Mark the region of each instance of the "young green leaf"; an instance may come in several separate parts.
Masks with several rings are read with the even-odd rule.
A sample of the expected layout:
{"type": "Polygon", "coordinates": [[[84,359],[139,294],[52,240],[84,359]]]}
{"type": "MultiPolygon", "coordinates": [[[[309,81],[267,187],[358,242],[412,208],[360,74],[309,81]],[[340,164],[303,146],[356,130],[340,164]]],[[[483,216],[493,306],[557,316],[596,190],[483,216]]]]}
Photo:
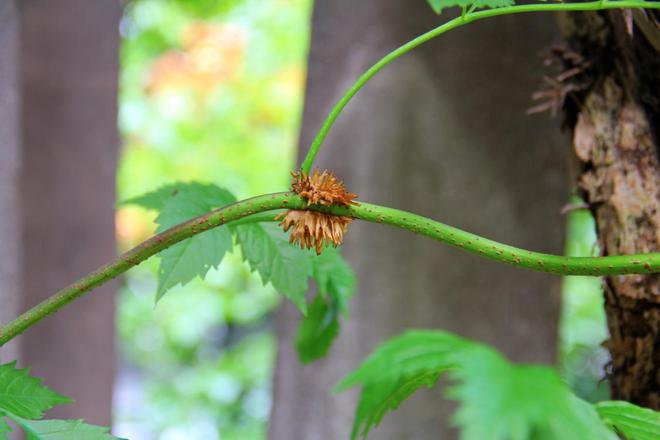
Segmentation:
{"type": "Polygon", "coordinates": [[[339,333],[339,314],[338,307],[331,298],[325,298],[319,294],[310,305],[307,315],[304,316],[299,326],[296,338],[296,346],[301,362],[306,364],[325,356],[333,341],[339,333]]]}
{"type": "Polygon", "coordinates": [[[340,390],[360,384],[363,386],[352,437],[366,436],[371,428],[379,423],[386,412],[394,409],[421,386],[434,386],[442,373],[447,372],[455,384],[447,392],[448,397],[458,401],[459,408],[453,420],[461,430],[461,440],[527,440],[531,438],[573,440],[616,440],[617,436],[601,422],[592,406],[573,395],[553,368],[547,367],[512,364],[491,348],[445,332],[413,331],[382,344],[356,371],[345,378],[339,385],[340,390]]]}
{"type": "Polygon", "coordinates": [[[57,405],[71,403],[72,400],[64,396],[60,395],[49,389],[42,384],[42,379],[31,377],[28,369],[16,369],[16,361],[6,364],[0,365],[0,412],[9,413],[28,419],[37,419],[42,417],[45,411],[57,405]]]}
{"type": "Polygon", "coordinates": [[[605,424],[614,428],[618,432],[624,435],[627,440],[653,440],[660,439],[660,412],[654,411],[650,409],[640,407],[625,401],[603,401],[594,405],[598,414],[605,424]]]}
{"type": "Polygon", "coordinates": [[[264,283],[271,282],[276,290],[287,297],[305,314],[306,310],[305,293],[308,286],[307,278],[311,268],[309,254],[290,245],[284,232],[275,225],[271,224],[244,224],[235,226],[237,241],[241,247],[244,259],[248,262],[253,271],[257,271],[264,283]]]}
{"type": "Polygon", "coordinates": [[[27,440],[117,440],[117,438],[108,433],[109,429],[104,427],[86,424],[81,420],[46,420],[36,421],[10,416],[14,420],[24,429],[27,434],[27,440]]]}
{"type": "MultiPolygon", "coordinates": [[[[232,249],[232,237],[228,228],[220,227],[202,233],[174,245],[160,253],[161,260],[158,273],[158,287],[156,297],[157,302],[167,290],[179,284],[184,285],[197,276],[204,277],[212,266],[217,268],[227,251],[232,249]]],[[[153,209],[159,209],[160,213],[155,221],[159,224],[158,233],[182,222],[203,214],[218,207],[233,203],[237,200],[231,193],[214,185],[194,183],[181,183],[168,186],[129,201],[153,209]]]]}

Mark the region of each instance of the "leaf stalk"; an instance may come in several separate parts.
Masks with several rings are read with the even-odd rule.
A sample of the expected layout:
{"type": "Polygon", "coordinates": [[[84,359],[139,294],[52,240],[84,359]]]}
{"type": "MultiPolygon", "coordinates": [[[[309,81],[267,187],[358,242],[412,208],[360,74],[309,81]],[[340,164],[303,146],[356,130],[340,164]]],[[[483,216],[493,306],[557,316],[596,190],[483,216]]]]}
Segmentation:
{"type": "Polygon", "coordinates": [[[464,8],[461,15],[419,36],[387,54],[359,77],[334,106],[324,121],[318,133],[312,143],[301,165],[301,172],[309,174],[320,148],[327,136],[330,129],[334,124],[345,107],[365,84],[387,65],[424,43],[443,34],[448,31],[478,20],[504,15],[534,12],[588,11],[622,8],[632,8],[655,9],[660,8],[660,2],[637,0],[598,0],[584,3],[550,3],[517,5],[466,13],[464,8]]]}

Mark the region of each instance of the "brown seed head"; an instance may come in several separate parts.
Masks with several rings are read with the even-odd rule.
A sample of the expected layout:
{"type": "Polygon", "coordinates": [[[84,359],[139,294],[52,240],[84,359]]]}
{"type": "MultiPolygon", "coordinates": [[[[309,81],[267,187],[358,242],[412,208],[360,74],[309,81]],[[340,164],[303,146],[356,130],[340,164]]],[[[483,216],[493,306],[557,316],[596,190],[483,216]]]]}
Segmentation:
{"type": "Polygon", "coordinates": [[[353,219],[345,216],[339,216],[312,211],[289,210],[274,218],[277,220],[281,219],[280,225],[282,226],[285,232],[293,227],[290,237],[290,243],[296,244],[305,249],[309,249],[314,248],[319,256],[324,246],[332,244],[335,248],[342,243],[343,237],[347,230],[348,226],[353,219]]]}
{"type": "Polygon", "coordinates": [[[342,206],[357,205],[360,204],[352,200],[358,196],[355,194],[349,193],[344,186],[343,181],[338,180],[336,176],[331,172],[327,170],[320,172],[317,168],[310,177],[302,172],[293,172],[294,181],[291,188],[295,193],[307,200],[307,205],[318,204],[325,206],[338,205],[342,206]]]}

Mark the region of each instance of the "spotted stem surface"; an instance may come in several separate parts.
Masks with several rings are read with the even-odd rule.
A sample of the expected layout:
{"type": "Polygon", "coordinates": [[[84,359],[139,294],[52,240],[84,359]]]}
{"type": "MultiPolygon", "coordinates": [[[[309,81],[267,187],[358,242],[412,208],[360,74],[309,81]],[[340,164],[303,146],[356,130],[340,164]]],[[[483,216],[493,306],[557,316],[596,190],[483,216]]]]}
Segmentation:
{"type": "Polygon", "coordinates": [[[286,192],[263,195],[240,201],[192,219],[164,231],[123,254],[115,261],[103,266],[68,286],[0,328],[0,347],[39,321],[95,288],[116,277],[161,251],[181,241],[208,230],[232,222],[245,223],[255,221],[272,221],[277,214],[269,211],[285,209],[306,209],[347,216],[366,221],[391,225],[423,235],[487,258],[524,268],[561,275],[586,275],[595,276],[655,273],[660,272],[660,253],[598,257],[566,257],[530,251],[499,243],[418,215],[400,210],[367,203],[349,207],[338,207],[308,206],[306,201],[294,193],[286,192]]]}

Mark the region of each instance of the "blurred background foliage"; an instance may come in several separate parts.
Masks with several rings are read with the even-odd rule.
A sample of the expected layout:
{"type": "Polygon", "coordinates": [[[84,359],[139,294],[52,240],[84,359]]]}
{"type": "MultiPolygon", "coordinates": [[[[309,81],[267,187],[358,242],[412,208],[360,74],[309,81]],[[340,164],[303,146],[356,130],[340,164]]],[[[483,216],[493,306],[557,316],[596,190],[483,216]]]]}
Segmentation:
{"type": "MultiPolygon", "coordinates": [[[[240,198],[286,189],[294,160],[302,103],[309,28],[310,0],[134,0],[126,2],[120,30],[122,37],[121,60],[120,127],[124,141],[118,175],[118,200],[138,195],[175,181],[211,182],[227,188],[240,198]]],[[[118,299],[117,329],[121,356],[115,399],[115,434],[136,439],[263,439],[271,403],[271,375],[275,353],[273,314],[279,300],[272,288],[263,286],[235,254],[230,256],[206,278],[173,290],[154,308],[157,261],[151,260],[128,273],[118,299]]],[[[116,218],[118,240],[121,252],[144,240],[155,231],[154,213],[134,206],[120,206],[116,218]]]]}
{"type": "MultiPolygon", "coordinates": [[[[571,276],[563,278],[562,289],[562,305],[560,327],[560,346],[559,357],[563,377],[577,395],[591,402],[609,399],[609,386],[606,380],[606,370],[609,360],[609,353],[602,345],[608,337],[604,307],[603,291],[600,278],[588,277],[571,276]]],[[[567,214],[565,256],[599,256],[600,252],[597,242],[594,219],[588,209],[574,209],[567,214]]],[[[582,200],[574,196],[570,202],[578,207],[582,200]]]]}
{"type": "MultiPolygon", "coordinates": [[[[127,199],[175,181],[212,182],[229,189],[240,198],[286,189],[293,166],[303,95],[311,0],[133,0],[126,2],[122,22],[120,126],[124,141],[118,176],[118,199],[127,199]]],[[[271,376],[276,351],[273,314],[279,300],[272,288],[264,286],[234,254],[206,278],[172,290],[155,309],[156,263],[153,259],[128,272],[118,299],[117,325],[120,354],[115,402],[115,435],[143,440],[214,439],[264,439],[271,402],[271,376]]],[[[563,376],[579,395],[593,402],[607,397],[607,384],[602,380],[608,354],[600,345],[607,335],[599,279],[568,277],[564,279],[560,356],[563,376]]],[[[116,214],[117,234],[121,252],[139,243],[155,232],[154,213],[134,206],[120,206],[116,214]]],[[[587,210],[574,210],[569,216],[566,252],[571,255],[589,255],[597,252],[593,222],[587,210]]]]}

